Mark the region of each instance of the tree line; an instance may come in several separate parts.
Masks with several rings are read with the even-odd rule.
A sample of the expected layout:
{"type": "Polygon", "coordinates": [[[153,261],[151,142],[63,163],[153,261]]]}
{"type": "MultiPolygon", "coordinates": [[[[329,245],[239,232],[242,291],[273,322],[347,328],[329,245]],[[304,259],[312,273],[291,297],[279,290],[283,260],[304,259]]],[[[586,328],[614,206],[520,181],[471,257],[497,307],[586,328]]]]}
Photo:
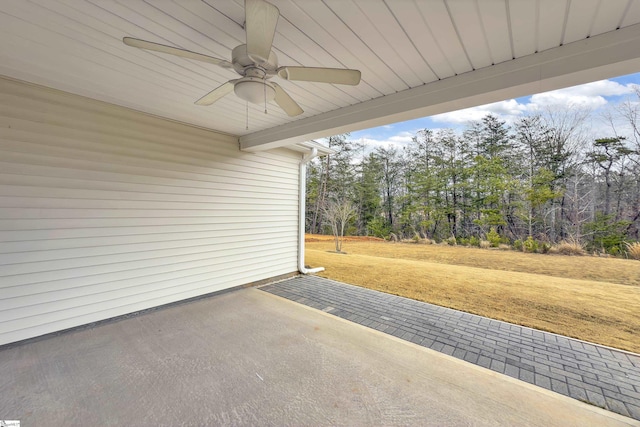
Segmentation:
{"type": "Polygon", "coordinates": [[[449,129],[424,129],[417,132],[404,148],[380,147],[368,152],[363,144],[349,140],[349,134],[332,136],[328,141],[335,153],[315,160],[309,165],[307,179],[307,231],[313,233],[331,233],[327,207],[339,205],[353,207],[347,228],[347,234],[406,239],[417,238],[454,243],[475,244],[490,237],[492,241],[512,245],[532,244],[543,247],[563,241],[576,242],[589,250],[618,254],[624,251],[626,243],[640,239],[640,102],[640,90],[636,89],[638,100],[625,100],[604,116],[611,130],[609,135],[593,135],[588,130],[590,111],[579,108],[555,109],[525,116],[510,126],[492,114],[470,123],[462,133],[449,129]]]}

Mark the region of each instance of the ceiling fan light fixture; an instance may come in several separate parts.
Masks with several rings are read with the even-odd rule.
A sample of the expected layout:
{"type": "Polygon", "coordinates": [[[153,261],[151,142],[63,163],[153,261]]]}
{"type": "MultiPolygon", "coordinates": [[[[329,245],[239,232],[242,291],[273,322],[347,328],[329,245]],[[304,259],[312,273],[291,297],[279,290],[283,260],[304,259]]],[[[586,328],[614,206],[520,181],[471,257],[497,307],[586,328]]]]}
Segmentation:
{"type": "Polygon", "coordinates": [[[258,78],[249,78],[251,77],[241,79],[234,84],[234,93],[240,98],[248,102],[259,105],[263,105],[267,102],[272,101],[275,97],[275,89],[270,83],[258,78]]]}

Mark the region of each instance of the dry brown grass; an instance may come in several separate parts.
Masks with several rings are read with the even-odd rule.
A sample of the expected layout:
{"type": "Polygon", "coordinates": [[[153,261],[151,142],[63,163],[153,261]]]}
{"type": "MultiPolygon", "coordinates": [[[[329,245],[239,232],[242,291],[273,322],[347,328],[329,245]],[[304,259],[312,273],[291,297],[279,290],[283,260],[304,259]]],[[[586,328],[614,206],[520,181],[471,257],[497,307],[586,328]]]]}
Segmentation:
{"type": "MultiPolygon", "coordinates": [[[[305,242],[334,242],[334,236],[329,235],[305,234],[305,242]]],[[[375,241],[382,242],[385,240],[380,238],[369,236],[344,236],[343,238],[345,242],[368,241],[375,241]]]]}
{"type": "Polygon", "coordinates": [[[562,241],[556,245],[554,245],[550,248],[549,252],[554,254],[567,255],[578,255],[580,256],[585,254],[585,251],[583,247],[579,242],[573,241],[562,241]]]}
{"type": "Polygon", "coordinates": [[[632,351],[640,352],[640,271],[637,262],[630,260],[542,255],[437,245],[423,245],[362,241],[355,239],[345,245],[346,255],[328,253],[332,246],[322,241],[307,244],[307,261],[310,265],[327,267],[322,276],[345,282],[515,323],[632,351]]]}
{"type": "Polygon", "coordinates": [[[632,243],[628,243],[626,244],[628,253],[630,258],[637,260],[640,260],[640,242],[636,242],[632,243]]]}

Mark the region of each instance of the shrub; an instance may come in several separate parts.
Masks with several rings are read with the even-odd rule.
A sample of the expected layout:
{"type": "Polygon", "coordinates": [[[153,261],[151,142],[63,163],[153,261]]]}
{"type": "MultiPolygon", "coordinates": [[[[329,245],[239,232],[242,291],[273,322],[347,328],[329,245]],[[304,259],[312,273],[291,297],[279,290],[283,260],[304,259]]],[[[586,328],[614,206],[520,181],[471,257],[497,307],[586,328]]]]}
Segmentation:
{"type": "Polygon", "coordinates": [[[491,247],[498,247],[501,242],[501,238],[494,227],[493,226],[487,234],[487,239],[490,243],[491,247]]]}
{"type": "Polygon", "coordinates": [[[531,253],[533,253],[537,252],[539,247],[537,242],[531,237],[533,236],[528,236],[528,237],[523,243],[523,251],[531,253]]]}
{"type": "Polygon", "coordinates": [[[635,242],[633,243],[626,243],[625,245],[627,249],[628,256],[631,258],[636,260],[640,260],[640,242],[635,242]]]}
{"type": "Polygon", "coordinates": [[[629,221],[616,221],[614,214],[607,215],[597,212],[594,221],[585,224],[584,231],[591,236],[591,240],[587,242],[587,249],[594,251],[603,250],[607,253],[613,255],[618,255],[625,247],[624,242],[626,230],[630,223],[629,221]]]}
{"type": "Polygon", "coordinates": [[[473,246],[480,247],[480,240],[479,238],[475,236],[471,236],[468,240],[470,246],[473,246]]]}
{"type": "Polygon", "coordinates": [[[518,251],[524,251],[523,244],[522,240],[518,240],[520,239],[516,240],[515,240],[513,244],[514,249],[518,251]]]}
{"type": "Polygon", "coordinates": [[[480,240],[477,236],[472,236],[467,238],[461,237],[462,238],[457,238],[457,243],[458,245],[462,245],[470,247],[479,247],[480,245],[480,240]]]}
{"type": "Polygon", "coordinates": [[[582,245],[579,241],[573,239],[568,241],[564,240],[557,244],[553,246],[550,252],[559,254],[564,255],[584,255],[585,251],[582,245]]]}
{"type": "Polygon", "coordinates": [[[483,249],[487,249],[491,247],[491,243],[489,241],[485,240],[481,240],[479,243],[479,247],[483,249]]]}
{"type": "Polygon", "coordinates": [[[543,254],[545,254],[549,253],[552,247],[552,245],[548,242],[540,242],[538,245],[538,251],[543,254]]]}
{"type": "Polygon", "coordinates": [[[358,234],[358,228],[354,225],[349,225],[345,230],[344,235],[347,236],[357,236],[358,234]]]}
{"type": "Polygon", "coordinates": [[[421,244],[425,244],[429,245],[434,243],[431,239],[427,238],[423,238],[417,233],[415,233],[413,237],[410,239],[404,239],[400,242],[405,243],[421,244]]]}
{"type": "Polygon", "coordinates": [[[368,234],[377,237],[382,238],[386,238],[390,236],[391,231],[390,227],[388,227],[383,219],[376,217],[367,223],[367,228],[368,234]]]}
{"type": "Polygon", "coordinates": [[[452,236],[445,240],[448,245],[455,246],[457,243],[457,241],[455,237],[456,236],[452,236]]]}

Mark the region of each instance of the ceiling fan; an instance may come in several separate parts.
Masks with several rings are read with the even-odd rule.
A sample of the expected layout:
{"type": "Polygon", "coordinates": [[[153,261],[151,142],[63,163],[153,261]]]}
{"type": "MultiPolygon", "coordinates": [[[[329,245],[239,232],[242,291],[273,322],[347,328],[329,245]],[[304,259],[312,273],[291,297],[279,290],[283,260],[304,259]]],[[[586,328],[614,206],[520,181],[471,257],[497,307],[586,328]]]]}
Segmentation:
{"type": "Polygon", "coordinates": [[[317,82],[335,84],[358,85],[362,74],[358,70],[293,66],[278,66],[277,56],[271,49],[278,19],[280,14],[277,7],[263,0],[245,0],[245,20],[246,44],[235,47],[232,51],[232,62],[183,49],[125,36],[122,41],[129,46],[160,52],[211,63],[227,69],[234,69],[241,77],[224,83],[195,102],[198,105],[210,105],[232,91],[243,100],[260,105],[273,100],[290,116],[296,116],[303,113],[302,109],[280,85],[268,80],[275,75],[287,80],[317,82]]]}

